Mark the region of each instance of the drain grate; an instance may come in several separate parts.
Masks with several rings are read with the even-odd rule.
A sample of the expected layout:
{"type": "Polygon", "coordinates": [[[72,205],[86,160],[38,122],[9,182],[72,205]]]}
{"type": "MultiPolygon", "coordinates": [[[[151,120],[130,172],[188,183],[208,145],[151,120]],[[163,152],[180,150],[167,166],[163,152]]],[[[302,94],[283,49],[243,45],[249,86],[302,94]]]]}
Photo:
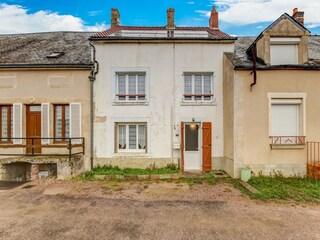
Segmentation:
{"type": "Polygon", "coordinates": [[[27,185],[23,187],[21,188],[23,189],[29,189],[35,186],[36,185],[27,185]]]}
{"type": "Polygon", "coordinates": [[[227,178],[228,177],[228,173],[227,175],[224,171],[212,171],[212,175],[216,178],[227,178]]]}

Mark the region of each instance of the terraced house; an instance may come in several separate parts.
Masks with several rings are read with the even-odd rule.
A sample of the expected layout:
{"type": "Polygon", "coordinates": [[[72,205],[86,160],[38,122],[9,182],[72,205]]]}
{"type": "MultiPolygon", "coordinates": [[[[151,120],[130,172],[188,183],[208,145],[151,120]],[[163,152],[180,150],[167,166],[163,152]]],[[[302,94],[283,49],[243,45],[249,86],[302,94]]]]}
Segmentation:
{"type": "Polygon", "coordinates": [[[53,32],[47,33],[0,35],[0,156],[0,180],[28,180],[44,176],[56,175],[60,178],[67,178],[90,167],[88,156],[84,154],[89,152],[85,146],[89,146],[89,122],[90,86],[88,78],[91,68],[91,50],[89,45],[88,38],[92,33],[53,32]]]}
{"type": "Polygon", "coordinates": [[[167,23],[162,26],[124,26],[120,24],[120,12],[116,9],[111,9],[111,27],[103,32],[95,33],[60,32],[10,35],[0,35],[0,180],[27,180],[54,175],[63,178],[74,176],[94,166],[111,164],[122,167],[146,168],[150,166],[162,167],[175,162],[182,171],[210,171],[214,169],[223,169],[233,177],[239,177],[241,168],[249,168],[255,172],[269,173],[278,170],[286,175],[301,174],[320,175],[320,130],[319,126],[320,112],[320,96],[318,92],[320,85],[320,37],[311,35],[304,25],[304,13],[295,8],[292,16],[283,14],[257,37],[233,37],[219,30],[218,11],[213,7],[208,27],[177,27],[174,21],[174,9],[167,9],[167,23]]]}
{"type": "Polygon", "coordinates": [[[319,123],[320,113],[319,96],[320,80],[320,36],[311,36],[309,30],[304,27],[304,13],[295,8],[292,15],[284,14],[268,27],[256,38],[239,38],[235,45],[235,51],[231,53],[225,53],[224,60],[224,140],[225,170],[234,177],[239,177],[241,167],[250,167],[253,171],[267,173],[274,171],[281,171],[284,175],[306,174],[308,159],[309,163],[309,174],[313,175],[315,170],[320,178],[319,157],[319,148],[320,132],[319,123]]]}
{"type": "Polygon", "coordinates": [[[210,171],[212,166],[219,167],[224,156],[223,147],[223,53],[233,51],[235,38],[219,30],[218,23],[218,12],[213,7],[208,27],[177,27],[174,22],[174,9],[167,9],[167,25],[155,27],[141,26],[120,26],[120,15],[117,9],[112,9],[111,16],[111,29],[95,34],[90,40],[94,45],[96,50],[96,59],[101,67],[95,82],[94,92],[95,112],[94,123],[95,127],[94,138],[95,151],[94,155],[96,164],[111,164],[123,167],[147,167],[151,165],[162,166],[172,162],[179,164],[182,170],[210,171]]]}

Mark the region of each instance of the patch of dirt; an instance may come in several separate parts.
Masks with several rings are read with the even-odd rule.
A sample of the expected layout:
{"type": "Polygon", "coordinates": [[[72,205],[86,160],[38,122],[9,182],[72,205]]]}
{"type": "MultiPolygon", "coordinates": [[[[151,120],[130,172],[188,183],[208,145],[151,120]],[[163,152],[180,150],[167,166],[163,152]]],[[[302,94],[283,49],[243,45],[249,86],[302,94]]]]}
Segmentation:
{"type": "Polygon", "coordinates": [[[162,181],[102,182],[85,182],[48,180],[31,182],[34,187],[27,189],[19,187],[0,192],[0,238],[5,240],[18,239],[48,240],[55,239],[155,239],[211,239],[268,239],[272,240],[295,239],[320,239],[319,219],[320,215],[320,206],[303,204],[279,204],[252,200],[229,184],[223,183],[215,185],[204,184],[192,184],[175,181],[170,182],[162,181]]]}

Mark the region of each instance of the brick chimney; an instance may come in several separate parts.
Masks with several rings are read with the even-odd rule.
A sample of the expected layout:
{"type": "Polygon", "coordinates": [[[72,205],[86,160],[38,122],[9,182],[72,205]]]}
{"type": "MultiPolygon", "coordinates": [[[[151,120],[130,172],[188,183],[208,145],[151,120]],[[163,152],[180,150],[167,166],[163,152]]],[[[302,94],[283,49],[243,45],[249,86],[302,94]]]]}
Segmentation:
{"type": "Polygon", "coordinates": [[[304,25],[304,12],[299,11],[298,8],[294,8],[293,10],[293,14],[292,17],[298,22],[302,25],[304,25]]]}
{"type": "Polygon", "coordinates": [[[111,10],[111,27],[115,27],[120,25],[120,14],[118,10],[119,9],[113,8],[111,10]]]}
{"type": "Polygon", "coordinates": [[[215,6],[213,6],[211,13],[210,19],[209,21],[209,25],[211,29],[218,29],[219,27],[219,19],[218,15],[219,15],[217,11],[215,6]]]}
{"type": "Polygon", "coordinates": [[[174,10],[175,12],[174,8],[170,8],[168,9],[167,10],[167,29],[173,29],[175,28],[174,19],[174,10]]]}

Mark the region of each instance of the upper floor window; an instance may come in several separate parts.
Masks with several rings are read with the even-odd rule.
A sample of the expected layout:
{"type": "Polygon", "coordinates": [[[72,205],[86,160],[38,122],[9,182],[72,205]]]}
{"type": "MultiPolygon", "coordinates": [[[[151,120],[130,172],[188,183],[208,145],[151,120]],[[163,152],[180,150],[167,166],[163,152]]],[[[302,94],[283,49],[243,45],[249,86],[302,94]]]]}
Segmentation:
{"type": "Polygon", "coordinates": [[[184,73],[184,100],[189,101],[211,101],[213,98],[213,91],[212,74],[190,74],[186,73],[185,75],[184,73]]]}
{"type": "Polygon", "coordinates": [[[125,102],[142,102],[146,101],[146,74],[145,72],[137,73],[123,73],[120,72],[116,73],[116,100],[120,102],[122,101],[125,102]]]}
{"type": "Polygon", "coordinates": [[[54,105],[54,133],[55,141],[57,142],[61,141],[65,141],[67,140],[65,139],[70,137],[70,124],[69,109],[69,105],[63,104],[59,105],[54,105]]]}
{"type": "Polygon", "coordinates": [[[12,106],[10,105],[1,105],[0,108],[0,142],[11,142],[12,130],[13,129],[12,124],[13,126],[12,106]]]}
{"type": "Polygon", "coordinates": [[[270,63],[273,65],[298,64],[298,45],[300,41],[300,38],[271,38],[270,41],[270,63]]]}

